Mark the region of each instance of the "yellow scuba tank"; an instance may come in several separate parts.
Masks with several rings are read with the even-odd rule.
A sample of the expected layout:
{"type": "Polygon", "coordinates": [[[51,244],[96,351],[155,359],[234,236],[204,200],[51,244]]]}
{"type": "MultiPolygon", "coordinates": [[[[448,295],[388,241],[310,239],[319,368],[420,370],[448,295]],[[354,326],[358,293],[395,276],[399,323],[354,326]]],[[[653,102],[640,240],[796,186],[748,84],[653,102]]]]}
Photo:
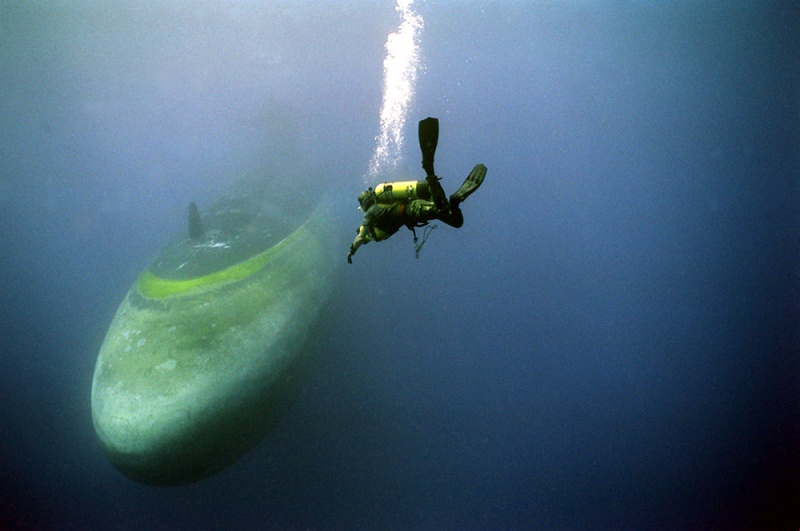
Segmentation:
{"type": "Polygon", "coordinates": [[[386,204],[418,199],[430,200],[430,192],[428,182],[424,180],[420,181],[409,181],[385,182],[376,186],[374,191],[376,199],[380,203],[386,204]]]}

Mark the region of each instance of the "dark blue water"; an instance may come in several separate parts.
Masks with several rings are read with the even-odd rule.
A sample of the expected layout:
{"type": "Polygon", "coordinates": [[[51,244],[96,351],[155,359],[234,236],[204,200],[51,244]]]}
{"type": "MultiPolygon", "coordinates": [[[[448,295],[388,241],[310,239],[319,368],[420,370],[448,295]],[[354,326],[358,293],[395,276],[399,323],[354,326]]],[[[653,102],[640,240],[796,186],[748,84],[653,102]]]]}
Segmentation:
{"type": "Polygon", "coordinates": [[[361,219],[355,204],[377,132],[385,36],[398,24],[392,3],[324,5],[129,7],[113,4],[4,3],[0,6],[0,220],[5,252],[0,254],[0,404],[0,512],[3,526],[45,528],[528,529],[796,529],[800,523],[800,260],[798,236],[800,13],[793,2],[616,3],[612,5],[492,2],[421,4],[423,63],[409,120],[404,168],[420,178],[414,135],[417,120],[432,115],[442,122],[436,167],[450,193],[478,161],[490,168],[484,187],[464,204],[466,223],[459,231],[440,224],[416,261],[409,232],[363,248],[343,271],[333,298],[309,341],[315,353],[298,400],[274,432],[236,465],[195,485],[164,489],[135,484],[116,471],[100,452],[91,422],[90,390],[95,358],[114,311],[142,267],[183,228],[187,202],[206,205],[240,175],[295,175],[297,194],[319,194],[330,188],[353,198],[339,222],[350,235],[361,219]]]}

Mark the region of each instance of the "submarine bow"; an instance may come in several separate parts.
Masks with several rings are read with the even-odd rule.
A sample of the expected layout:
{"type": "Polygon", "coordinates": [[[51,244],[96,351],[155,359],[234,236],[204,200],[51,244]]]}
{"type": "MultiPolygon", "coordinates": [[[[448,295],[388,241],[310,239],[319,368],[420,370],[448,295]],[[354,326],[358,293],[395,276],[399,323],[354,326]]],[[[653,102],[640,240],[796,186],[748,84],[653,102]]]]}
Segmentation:
{"type": "Polygon", "coordinates": [[[275,423],[285,407],[306,353],[306,338],[331,289],[335,271],[329,205],[321,204],[305,219],[294,219],[268,198],[270,193],[243,186],[213,204],[199,226],[196,207],[190,208],[191,235],[162,250],[132,286],[114,316],[97,358],[92,387],[92,415],[95,429],[104,452],[115,467],[131,479],[152,485],[170,485],[194,482],[228,466],[261,441],[275,423]]]}

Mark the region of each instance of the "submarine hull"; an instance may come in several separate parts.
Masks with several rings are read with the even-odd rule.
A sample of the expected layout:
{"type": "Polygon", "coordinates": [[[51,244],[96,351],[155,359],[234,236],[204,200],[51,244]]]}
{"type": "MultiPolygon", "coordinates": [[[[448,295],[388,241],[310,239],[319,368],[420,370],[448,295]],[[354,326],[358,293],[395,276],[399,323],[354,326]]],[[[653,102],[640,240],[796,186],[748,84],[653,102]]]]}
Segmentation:
{"type": "Polygon", "coordinates": [[[275,244],[231,267],[195,279],[163,280],[147,269],[124,298],[112,321],[97,359],[92,388],[92,417],[102,449],[114,466],[131,479],[153,485],[173,485],[194,482],[227,467],[263,439],[285,408],[306,354],[306,339],[330,291],[334,273],[325,209],[320,207],[304,223],[275,244]]]}

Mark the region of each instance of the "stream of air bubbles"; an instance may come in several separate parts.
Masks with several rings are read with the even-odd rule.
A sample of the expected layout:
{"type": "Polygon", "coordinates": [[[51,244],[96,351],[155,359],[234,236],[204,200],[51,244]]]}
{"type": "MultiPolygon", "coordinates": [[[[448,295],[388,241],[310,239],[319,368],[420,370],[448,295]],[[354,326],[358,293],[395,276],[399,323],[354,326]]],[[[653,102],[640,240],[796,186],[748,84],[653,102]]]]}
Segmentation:
{"type": "Polygon", "coordinates": [[[419,36],[423,26],[423,20],[413,9],[413,0],[397,0],[396,10],[401,15],[401,21],[397,31],[389,34],[385,45],[387,54],[384,63],[383,98],[380,116],[380,132],[375,139],[375,148],[370,162],[368,174],[364,178],[365,184],[381,179],[383,175],[395,169],[400,158],[403,139],[402,131],[406,121],[408,106],[413,96],[419,63],[419,36]]]}

